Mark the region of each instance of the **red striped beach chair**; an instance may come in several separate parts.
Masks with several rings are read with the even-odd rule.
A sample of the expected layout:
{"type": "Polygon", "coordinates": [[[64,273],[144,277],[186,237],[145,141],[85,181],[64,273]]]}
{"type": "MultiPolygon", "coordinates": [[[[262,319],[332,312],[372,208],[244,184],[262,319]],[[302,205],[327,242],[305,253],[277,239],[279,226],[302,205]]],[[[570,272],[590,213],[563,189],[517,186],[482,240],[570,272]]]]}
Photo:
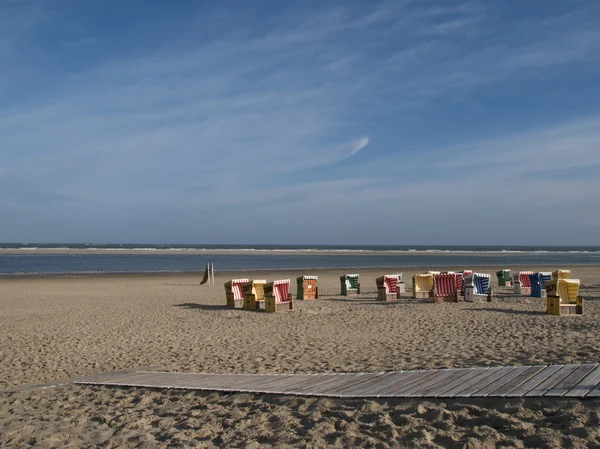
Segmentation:
{"type": "MultiPolygon", "coordinates": [[[[445,302],[458,302],[458,277],[457,273],[450,272],[448,273],[442,273],[434,276],[434,302],[438,303],[445,302]]],[[[462,284],[462,274],[461,276],[461,286],[462,284]]]]}
{"type": "Polygon", "coordinates": [[[250,281],[248,279],[234,279],[229,281],[224,284],[226,293],[226,306],[233,308],[239,307],[239,308],[243,307],[244,298],[242,289],[242,285],[250,281]]]}
{"type": "Polygon", "coordinates": [[[531,271],[523,271],[518,274],[520,285],[520,293],[526,295],[530,294],[531,292],[531,281],[530,276],[534,273],[531,271]]]}
{"type": "Polygon", "coordinates": [[[294,310],[294,302],[292,294],[289,293],[290,279],[286,280],[279,280],[268,283],[264,286],[265,298],[265,311],[272,313],[278,312],[280,310],[294,310]]]}
{"type": "Polygon", "coordinates": [[[398,299],[399,295],[399,290],[398,286],[400,275],[396,274],[394,275],[385,275],[380,277],[376,279],[378,294],[377,300],[382,301],[388,301],[398,299]]]}

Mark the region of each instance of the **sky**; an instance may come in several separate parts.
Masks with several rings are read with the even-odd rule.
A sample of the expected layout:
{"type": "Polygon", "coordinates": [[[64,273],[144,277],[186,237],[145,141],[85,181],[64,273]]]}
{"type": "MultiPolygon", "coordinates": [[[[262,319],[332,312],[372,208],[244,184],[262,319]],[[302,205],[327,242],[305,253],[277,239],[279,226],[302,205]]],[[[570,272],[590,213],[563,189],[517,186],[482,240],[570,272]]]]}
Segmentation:
{"type": "Polygon", "coordinates": [[[0,242],[33,242],[295,244],[600,245],[600,2],[593,0],[399,0],[389,1],[243,0],[205,1],[113,0],[0,0],[0,242]]]}

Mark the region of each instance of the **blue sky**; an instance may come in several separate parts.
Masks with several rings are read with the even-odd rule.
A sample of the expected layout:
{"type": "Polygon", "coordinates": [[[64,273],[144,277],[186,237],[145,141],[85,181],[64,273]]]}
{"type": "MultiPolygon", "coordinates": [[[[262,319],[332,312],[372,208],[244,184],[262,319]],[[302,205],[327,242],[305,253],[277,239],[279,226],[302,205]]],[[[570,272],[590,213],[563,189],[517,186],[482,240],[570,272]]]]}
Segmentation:
{"type": "Polygon", "coordinates": [[[463,1],[443,0],[351,1],[156,1],[0,0],[0,241],[347,244],[516,244],[599,245],[600,194],[600,2],[593,0],[463,1]]]}

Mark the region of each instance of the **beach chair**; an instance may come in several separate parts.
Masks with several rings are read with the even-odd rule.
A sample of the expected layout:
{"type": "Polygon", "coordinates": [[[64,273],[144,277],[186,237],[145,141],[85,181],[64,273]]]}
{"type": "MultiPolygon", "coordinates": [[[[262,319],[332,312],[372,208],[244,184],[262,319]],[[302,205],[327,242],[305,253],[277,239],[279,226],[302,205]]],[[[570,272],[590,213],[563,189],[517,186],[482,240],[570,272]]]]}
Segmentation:
{"type": "Polygon", "coordinates": [[[399,283],[402,278],[402,274],[394,274],[392,275],[385,275],[377,278],[376,281],[377,289],[378,293],[377,300],[382,301],[389,301],[398,299],[400,295],[399,287],[399,283]]]}
{"type": "Polygon", "coordinates": [[[570,279],[571,277],[571,271],[569,270],[560,269],[552,272],[552,278],[553,280],[558,279],[570,279]]]}
{"type": "Polygon", "coordinates": [[[430,298],[433,296],[434,278],[434,274],[430,273],[425,273],[421,274],[417,274],[412,277],[413,287],[413,298],[417,299],[420,298],[430,298]]]}
{"type": "Polygon", "coordinates": [[[464,278],[469,275],[472,275],[473,271],[474,270],[463,270],[457,273],[460,275],[460,279],[456,281],[459,282],[459,288],[460,296],[464,297],[465,293],[464,288],[464,278]]]}
{"type": "Polygon", "coordinates": [[[508,286],[512,286],[512,281],[511,270],[509,269],[504,269],[496,272],[498,282],[498,286],[504,287],[508,286]]]}
{"type": "Polygon", "coordinates": [[[458,302],[459,290],[458,278],[460,277],[462,287],[462,274],[451,272],[434,275],[434,288],[433,295],[435,303],[448,302],[458,302]]]}
{"type": "Polygon", "coordinates": [[[538,273],[534,273],[529,276],[531,287],[531,292],[529,296],[541,298],[546,296],[545,288],[545,283],[552,279],[552,272],[540,272],[538,273]]]}
{"type": "Polygon", "coordinates": [[[360,294],[360,290],[359,275],[357,274],[347,274],[340,276],[341,292],[341,296],[347,296],[356,295],[360,294]]]}
{"type": "Polygon", "coordinates": [[[583,298],[579,295],[580,279],[573,279],[557,278],[546,282],[545,287],[547,295],[547,308],[546,313],[553,315],[583,315],[583,298]]]}
{"type": "Polygon", "coordinates": [[[242,308],[243,306],[244,298],[242,288],[242,284],[249,282],[249,279],[234,279],[227,282],[224,285],[226,293],[226,306],[233,308],[242,308]]]}
{"type": "Polygon", "coordinates": [[[266,283],[266,280],[251,280],[243,284],[242,285],[242,289],[244,301],[243,306],[244,310],[255,310],[259,308],[264,302],[264,287],[266,283]]]}
{"type": "Polygon", "coordinates": [[[522,294],[527,295],[531,293],[531,283],[530,276],[534,273],[530,271],[522,271],[517,274],[514,282],[515,286],[515,294],[522,294]]]}
{"type": "Polygon", "coordinates": [[[492,292],[490,280],[490,274],[482,273],[473,273],[464,277],[465,293],[465,301],[469,302],[486,297],[487,301],[491,301],[491,296],[492,292]]]}
{"type": "Polygon", "coordinates": [[[297,278],[297,300],[313,300],[318,299],[318,285],[317,287],[318,276],[301,276],[297,278]]]}
{"type": "Polygon", "coordinates": [[[290,279],[285,280],[279,280],[268,283],[264,285],[265,303],[265,312],[274,313],[283,310],[294,310],[294,302],[292,294],[289,291],[290,279]]]}

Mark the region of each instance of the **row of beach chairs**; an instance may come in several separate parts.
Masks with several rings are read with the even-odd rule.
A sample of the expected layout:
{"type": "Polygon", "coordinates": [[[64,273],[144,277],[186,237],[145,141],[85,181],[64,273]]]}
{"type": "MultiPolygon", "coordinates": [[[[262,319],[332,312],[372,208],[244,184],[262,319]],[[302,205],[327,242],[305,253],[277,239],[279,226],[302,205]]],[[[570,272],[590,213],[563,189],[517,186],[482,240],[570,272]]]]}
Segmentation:
{"type": "MultiPolygon", "coordinates": [[[[570,270],[557,270],[553,272],[539,272],[521,271],[512,276],[510,269],[503,269],[496,273],[500,287],[513,287],[515,294],[527,294],[533,297],[547,297],[547,313],[555,315],[574,315],[583,313],[583,299],[578,295],[580,280],[570,278],[570,270]]],[[[479,298],[492,299],[491,275],[486,273],[476,273],[471,270],[465,270],[458,272],[440,272],[432,271],[414,275],[412,279],[413,288],[412,297],[416,299],[431,299],[435,303],[464,301],[473,302],[479,298]]],[[[234,279],[225,284],[227,307],[239,307],[249,310],[264,310],[268,312],[276,312],[283,309],[294,310],[294,299],[290,291],[290,279],[268,282],[264,280],[234,279]]],[[[402,273],[382,275],[376,279],[377,293],[377,301],[391,301],[399,299],[406,291],[402,273]]],[[[299,276],[297,280],[297,299],[304,300],[318,299],[318,276],[299,276]]],[[[340,276],[341,296],[360,295],[359,274],[347,274],[340,276]]]]}
{"type": "MultiPolygon", "coordinates": [[[[226,299],[226,306],[233,308],[242,308],[246,310],[264,310],[272,313],[284,309],[293,310],[294,306],[294,299],[292,293],[290,293],[290,279],[268,282],[265,280],[233,279],[225,283],[226,299]]],[[[317,276],[303,276],[297,278],[297,298],[307,300],[314,299],[318,299],[317,276]]]]}

